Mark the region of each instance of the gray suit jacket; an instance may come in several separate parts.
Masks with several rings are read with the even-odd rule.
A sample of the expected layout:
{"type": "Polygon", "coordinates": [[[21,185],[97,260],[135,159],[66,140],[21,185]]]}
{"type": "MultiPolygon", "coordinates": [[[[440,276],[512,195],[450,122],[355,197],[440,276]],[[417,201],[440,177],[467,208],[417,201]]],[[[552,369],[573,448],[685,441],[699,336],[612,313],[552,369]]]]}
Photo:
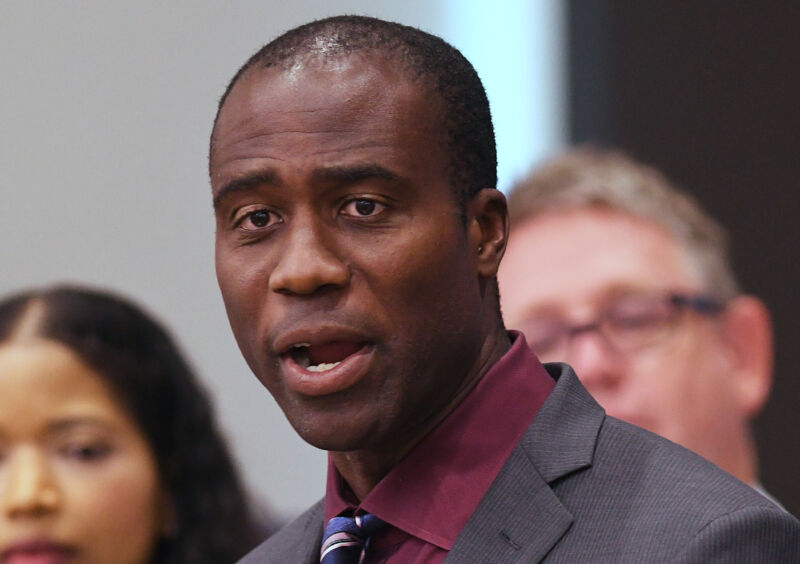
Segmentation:
{"type": "MultiPolygon", "coordinates": [[[[546,368],[559,382],[457,539],[446,563],[621,562],[759,562],[800,563],[800,522],[755,491],[697,455],[658,436],[605,415],[568,366],[554,363],[546,368]]],[[[323,501],[319,502],[240,561],[246,564],[318,563],[323,523],[323,501]]]]}

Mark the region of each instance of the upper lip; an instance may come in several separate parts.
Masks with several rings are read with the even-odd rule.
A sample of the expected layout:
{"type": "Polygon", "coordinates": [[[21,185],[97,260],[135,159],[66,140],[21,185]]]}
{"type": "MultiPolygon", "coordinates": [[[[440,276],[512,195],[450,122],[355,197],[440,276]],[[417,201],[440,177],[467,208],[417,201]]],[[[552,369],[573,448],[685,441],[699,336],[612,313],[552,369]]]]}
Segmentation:
{"type": "Polygon", "coordinates": [[[39,538],[34,538],[16,542],[7,546],[0,554],[0,562],[5,562],[11,556],[16,553],[36,552],[53,551],[62,552],[66,554],[72,554],[76,552],[75,547],[70,545],[47,538],[43,537],[39,538]]]}
{"type": "Polygon", "coordinates": [[[304,325],[281,333],[273,340],[273,350],[279,355],[284,355],[294,346],[299,344],[318,345],[335,342],[369,342],[370,340],[363,332],[351,327],[339,325],[329,325],[304,325]]]}

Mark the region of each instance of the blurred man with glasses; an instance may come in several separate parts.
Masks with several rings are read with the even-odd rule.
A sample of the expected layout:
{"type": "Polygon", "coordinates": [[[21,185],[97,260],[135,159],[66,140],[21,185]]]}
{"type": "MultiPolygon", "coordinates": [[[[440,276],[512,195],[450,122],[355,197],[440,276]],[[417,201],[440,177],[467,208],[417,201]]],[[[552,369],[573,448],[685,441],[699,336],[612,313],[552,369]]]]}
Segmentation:
{"type": "Polygon", "coordinates": [[[567,361],[607,413],[653,431],[704,456],[743,481],[758,488],[757,454],[749,423],[764,405],[771,386],[772,340],[770,316],[761,300],[740,293],[728,262],[725,232],[687,195],[673,188],[661,174],[618,153],[584,148],[569,152],[542,165],[516,186],[510,195],[511,237],[498,277],[506,326],[521,330],[542,361],[567,361]]]}

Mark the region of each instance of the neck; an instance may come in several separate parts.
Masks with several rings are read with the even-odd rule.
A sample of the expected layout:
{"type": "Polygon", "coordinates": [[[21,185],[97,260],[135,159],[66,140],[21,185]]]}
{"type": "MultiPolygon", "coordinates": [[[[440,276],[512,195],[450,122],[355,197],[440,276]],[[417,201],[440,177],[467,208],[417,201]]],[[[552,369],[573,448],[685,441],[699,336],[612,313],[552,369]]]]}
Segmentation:
{"type": "Polygon", "coordinates": [[[754,441],[750,432],[744,432],[741,437],[742,438],[720,455],[719,460],[712,460],[725,470],[732,474],[740,480],[750,485],[754,485],[758,483],[758,474],[757,453],[754,441]]]}
{"type": "Polygon", "coordinates": [[[444,403],[443,408],[422,424],[421,431],[399,449],[386,450],[379,448],[345,452],[330,452],[332,459],[338,471],[348,484],[358,500],[363,500],[376,485],[418,444],[455,410],[480,381],[486,373],[506,352],[510,348],[511,343],[505,330],[501,327],[493,332],[484,340],[476,362],[453,395],[444,403]]]}

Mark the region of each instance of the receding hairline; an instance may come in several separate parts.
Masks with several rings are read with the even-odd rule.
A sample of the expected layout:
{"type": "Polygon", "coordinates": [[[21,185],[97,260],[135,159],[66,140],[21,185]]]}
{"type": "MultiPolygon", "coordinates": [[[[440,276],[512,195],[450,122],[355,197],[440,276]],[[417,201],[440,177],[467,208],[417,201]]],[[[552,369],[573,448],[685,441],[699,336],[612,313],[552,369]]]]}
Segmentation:
{"type": "Polygon", "coordinates": [[[660,171],[648,165],[637,161],[620,151],[587,146],[579,146],[547,160],[533,169],[525,178],[514,185],[509,196],[511,229],[549,213],[596,208],[602,208],[659,226],[672,238],[693,264],[710,291],[723,300],[731,299],[740,293],[728,256],[728,235],[724,228],[704,210],[696,198],[673,183],[660,171]]]}
{"type": "MultiPolygon", "coordinates": [[[[262,66],[257,64],[244,67],[231,83],[230,87],[221,98],[213,124],[210,141],[210,148],[212,153],[221,114],[232,94],[245,82],[255,77],[270,77],[274,78],[311,71],[335,71],[344,67],[344,62],[349,62],[355,58],[360,58],[365,65],[371,62],[382,63],[390,63],[389,70],[415,89],[420,95],[433,97],[434,103],[444,107],[444,99],[435,87],[436,75],[416,72],[399,53],[366,46],[355,50],[330,53],[314,53],[307,56],[299,56],[291,61],[287,60],[280,64],[262,66]]],[[[443,112],[438,112],[441,120],[446,121],[443,112]]]]}
{"type": "MultiPolygon", "coordinates": [[[[303,72],[335,72],[341,69],[347,71],[348,66],[355,71],[354,78],[359,82],[349,92],[353,92],[353,98],[357,97],[359,92],[359,84],[363,84],[361,70],[371,61],[377,61],[375,68],[379,68],[377,79],[397,77],[394,85],[403,83],[408,89],[399,93],[399,99],[404,99],[414,104],[423,104],[428,108],[433,108],[432,114],[434,126],[430,128],[430,134],[443,152],[445,167],[452,161],[445,113],[443,109],[446,102],[436,89],[433,76],[418,75],[408,68],[402,68],[402,58],[369,47],[354,52],[338,53],[328,56],[310,59],[294,65],[262,67],[254,66],[242,73],[228,93],[226,103],[234,96],[239,96],[238,89],[246,86],[249,81],[255,81],[259,90],[269,92],[274,81],[279,80],[291,73],[301,80],[303,72]],[[354,57],[364,57],[354,66],[349,63],[354,57]],[[385,62],[390,65],[381,68],[385,62]]],[[[209,174],[216,146],[220,142],[219,133],[219,125],[227,120],[221,119],[225,104],[222,104],[216,117],[210,137],[209,156],[209,174]]],[[[229,129],[231,124],[225,122],[225,130],[229,129]]],[[[374,83],[367,87],[374,88],[374,83]]]]}
{"type": "Polygon", "coordinates": [[[316,20],[293,28],[278,36],[263,46],[240,67],[229,83],[219,102],[218,109],[222,107],[229,93],[240,79],[252,68],[268,68],[277,67],[289,70],[295,65],[315,61],[333,60],[360,52],[380,53],[387,57],[391,57],[418,74],[436,74],[437,56],[430,50],[434,44],[439,56],[449,52],[463,57],[460,52],[442,38],[413,27],[372,17],[345,15],[316,20]]]}

